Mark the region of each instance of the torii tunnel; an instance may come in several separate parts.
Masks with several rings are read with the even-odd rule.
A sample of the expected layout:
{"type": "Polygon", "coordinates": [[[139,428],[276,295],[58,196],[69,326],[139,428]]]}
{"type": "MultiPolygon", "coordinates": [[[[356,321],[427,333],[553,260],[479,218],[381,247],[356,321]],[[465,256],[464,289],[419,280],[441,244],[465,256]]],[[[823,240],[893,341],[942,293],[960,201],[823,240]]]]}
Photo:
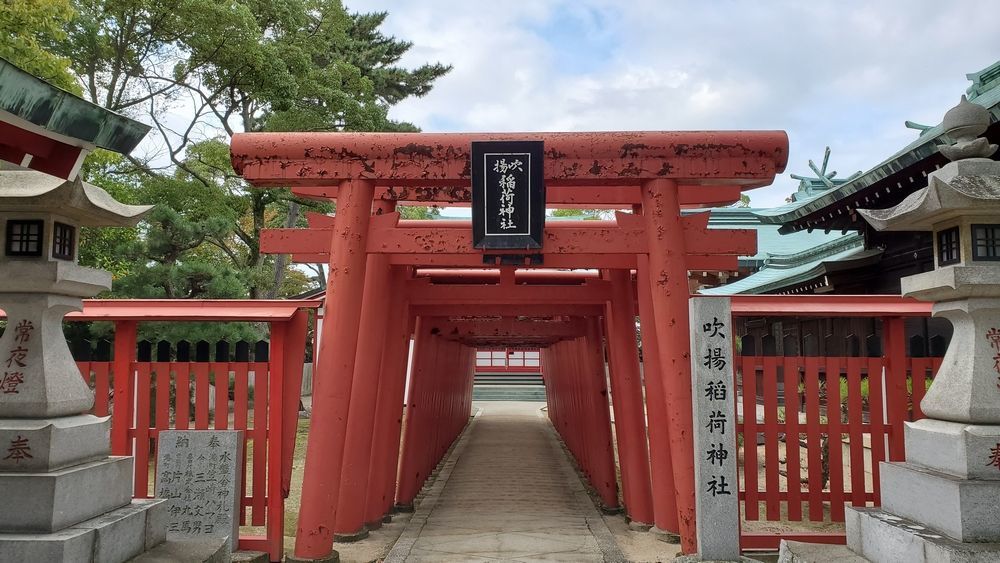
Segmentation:
{"type": "Polygon", "coordinates": [[[688,317],[688,270],[736,270],[738,256],[757,252],[753,230],[708,230],[708,213],[681,216],[681,209],[732,204],[747,189],[768,185],[786,166],[788,141],[784,131],[754,132],[640,132],[476,134],[374,133],[252,133],[235,135],[231,149],[234,168],[253,186],[291,187],[298,195],[336,199],[336,217],[312,216],[309,228],[264,230],[261,243],[263,252],[292,254],[295,261],[329,263],[328,290],[314,382],[312,425],[308,440],[295,556],[304,560],[329,558],[335,536],[357,538],[395,508],[410,507],[426,478],[464,428],[471,413],[475,346],[541,346],[549,418],[606,508],[622,507],[631,520],[681,534],[683,552],[695,553],[695,503],[688,317]],[[401,221],[395,207],[403,201],[433,206],[470,203],[470,143],[499,140],[543,140],[546,207],[632,209],[606,221],[548,221],[543,232],[543,265],[513,259],[525,251],[489,251],[492,262],[484,263],[484,251],[474,248],[469,220],[401,221]],[[644,377],[640,376],[635,317],[639,315],[644,352],[644,377]],[[616,480],[613,436],[617,437],[622,493],[616,480]],[[407,356],[412,337],[413,357],[407,380],[407,356]],[[615,431],[610,427],[608,381],[615,431]]]}

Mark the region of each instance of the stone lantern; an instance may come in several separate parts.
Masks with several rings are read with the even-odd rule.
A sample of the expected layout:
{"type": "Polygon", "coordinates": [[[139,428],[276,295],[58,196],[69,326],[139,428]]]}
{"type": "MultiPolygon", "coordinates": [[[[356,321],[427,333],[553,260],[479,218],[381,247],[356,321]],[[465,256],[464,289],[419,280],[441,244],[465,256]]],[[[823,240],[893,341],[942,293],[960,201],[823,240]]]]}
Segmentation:
{"type": "Polygon", "coordinates": [[[124,561],[163,541],[162,501],[132,501],[133,460],[129,457],[109,457],[110,418],[88,415],[95,398],[73,360],[61,327],[65,313],[82,309],[82,300],[111,287],[110,273],[77,265],[80,226],[134,226],[149,207],[124,205],[99,188],[75,178],[67,180],[32,170],[0,170],[0,306],[6,314],[7,324],[0,342],[0,499],[0,561],[124,561]]]}
{"type": "Polygon", "coordinates": [[[934,303],[933,315],[946,318],[954,325],[953,337],[935,379],[920,405],[927,418],[905,425],[906,461],[881,464],[882,508],[848,508],[847,525],[849,548],[871,561],[942,561],[983,562],[1000,560],[1000,163],[989,158],[998,148],[979,136],[990,126],[989,111],[964,99],[945,115],[942,126],[954,143],[939,150],[952,161],[928,176],[928,186],[914,193],[891,209],[858,211],[877,230],[934,232],[935,269],[902,279],[902,294],[934,303]]]}
{"type": "Polygon", "coordinates": [[[77,260],[80,226],[133,226],[150,207],[123,205],[100,188],[75,179],[65,180],[39,172],[26,170],[0,170],[0,306],[7,314],[8,326],[0,342],[0,360],[4,375],[0,379],[0,419],[56,417],[81,414],[93,406],[93,394],[80,376],[62,333],[62,318],[65,313],[82,308],[82,300],[111,287],[111,275],[105,271],[79,266],[77,260]]]}

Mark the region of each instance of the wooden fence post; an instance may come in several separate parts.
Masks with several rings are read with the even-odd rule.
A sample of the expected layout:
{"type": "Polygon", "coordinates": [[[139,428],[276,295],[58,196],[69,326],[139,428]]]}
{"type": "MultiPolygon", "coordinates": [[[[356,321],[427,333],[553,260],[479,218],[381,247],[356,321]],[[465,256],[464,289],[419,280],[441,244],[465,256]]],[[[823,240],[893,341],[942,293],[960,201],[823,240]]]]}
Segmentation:
{"type": "Polygon", "coordinates": [[[129,320],[119,320],[115,322],[113,372],[114,376],[114,410],[112,416],[111,447],[112,455],[119,456],[132,455],[131,441],[128,434],[133,418],[133,406],[134,396],[132,364],[136,353],[137,329],[137,322],[129,320]]]}

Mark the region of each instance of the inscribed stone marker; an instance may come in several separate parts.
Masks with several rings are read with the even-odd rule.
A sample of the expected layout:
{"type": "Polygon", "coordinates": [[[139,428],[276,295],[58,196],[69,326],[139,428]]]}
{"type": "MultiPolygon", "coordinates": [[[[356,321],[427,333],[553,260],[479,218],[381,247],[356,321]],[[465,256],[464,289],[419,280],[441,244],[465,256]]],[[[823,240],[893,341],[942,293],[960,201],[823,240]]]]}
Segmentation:
{"type": "Polygon", "coordinates": [[[695,297],[690,300],[691,344],[695,458],[697,528],[698,552],[701,559],[707,561],[740,561],[736,434],[736,426],[733,367],[733,337],[729,298],[695,297]]]}
{"type": "Polygon", "coordinates": [[[156,475],[157,497],[169,500],[167,539],[203,539],[207,537],[228,537],[227,546],[230,552],[237,547],[239,528],[241,477],[244,438],[243,431],[180,431],[173,430],[160,432],[156,475]]]}

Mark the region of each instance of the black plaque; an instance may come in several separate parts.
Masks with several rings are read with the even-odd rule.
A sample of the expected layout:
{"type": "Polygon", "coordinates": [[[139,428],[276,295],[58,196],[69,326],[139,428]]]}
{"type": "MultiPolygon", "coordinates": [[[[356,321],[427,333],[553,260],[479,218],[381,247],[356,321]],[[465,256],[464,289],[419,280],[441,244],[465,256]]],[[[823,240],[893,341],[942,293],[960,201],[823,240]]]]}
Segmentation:
{"type": "Polygon", "coordinates": [[[542,235],[545,213],[545,196],[543,166],[543,141],[473,141],[471,148],[472,198],[474,247],[484,249],[537,249],[542,247],[542,235]]]}

